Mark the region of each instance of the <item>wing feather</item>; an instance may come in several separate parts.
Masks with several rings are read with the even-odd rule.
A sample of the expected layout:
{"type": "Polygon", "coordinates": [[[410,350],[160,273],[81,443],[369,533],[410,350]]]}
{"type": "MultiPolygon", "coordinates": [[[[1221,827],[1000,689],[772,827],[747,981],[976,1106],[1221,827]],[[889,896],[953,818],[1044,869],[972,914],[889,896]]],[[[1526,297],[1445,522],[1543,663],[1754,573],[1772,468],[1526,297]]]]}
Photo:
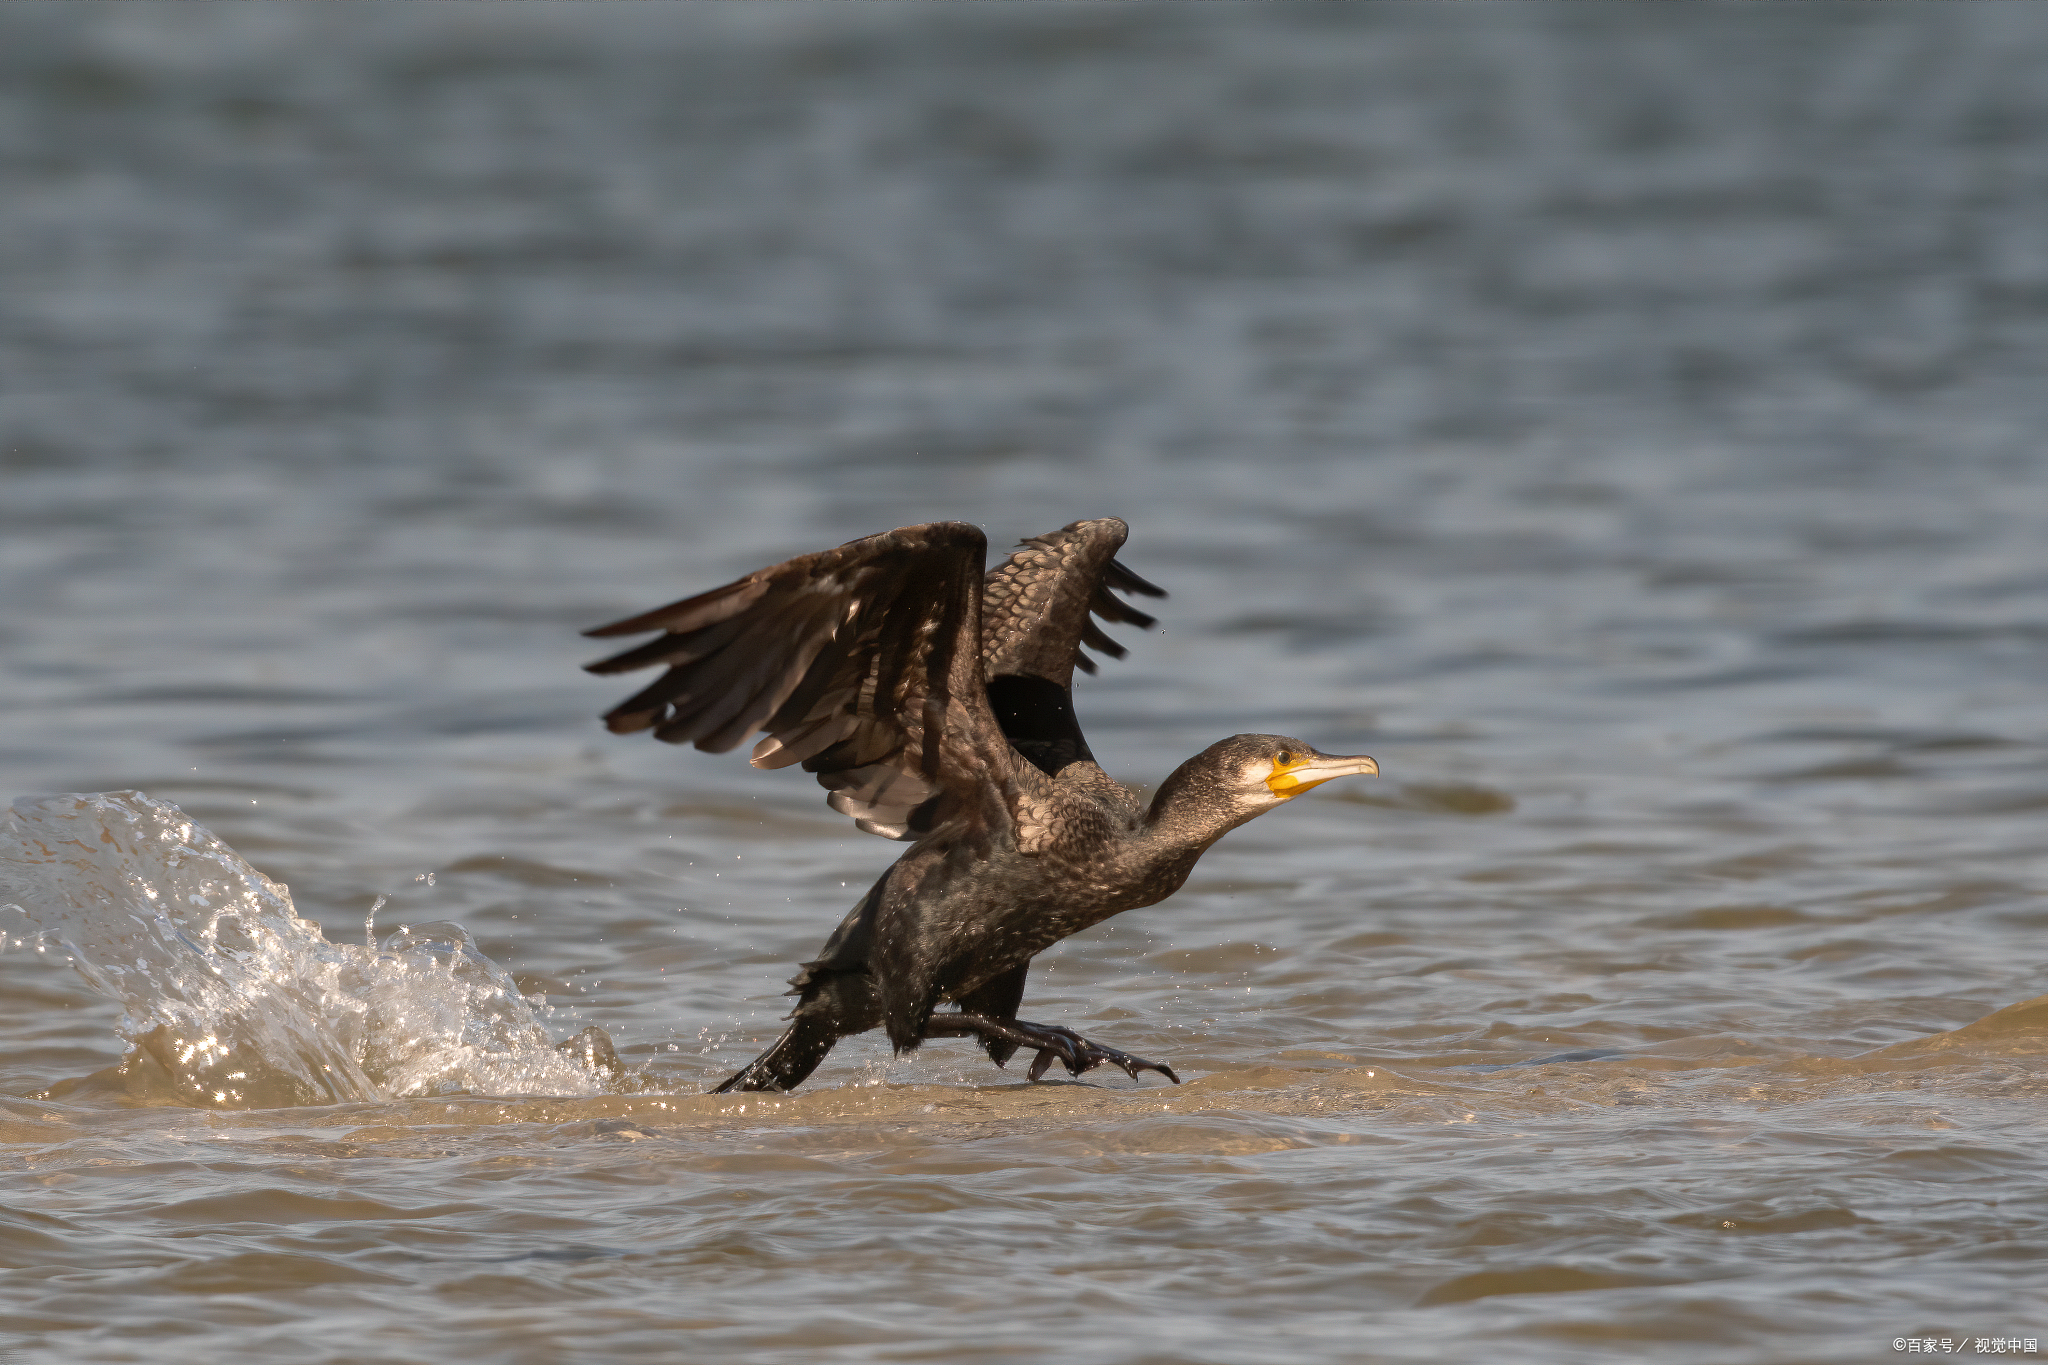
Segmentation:
{"type": "Polygon", "coordinates": [[[1113,558],[1128,534],[1121,519],[1074,522],[1058,532],[1025,540],[1009,560],[989,573],[983,592],[982,665],[998,723],[1016,751],[1046,774],[1057,775],[1067,764],[1092,758],[1073,711],[1071,689],[1074,670],[1095,673],[1097,665],[1086,649],[1120,659],[1127,651],[1102,630],[1094,618],[1149,627],[1154,619],[1116,596],[1115,592],[1165,595],[1113,558]]]}
{"type": "Polygon", "coordinates": [[[1081,651],[1084,646],[1118,659],[1127,652],[1089,618],[1149,628],[1156,620],[1115,595],[1114,591],[1162,597],[1166,594],[1113,558],[1127,536],[1127,525],[1115,517],[1072,523],[1058,532],[1025,540],[1006,563],[989,572],[984,590],[982,642],[985,673],[991,678],[1007,675],[1030,676],[1070,688],[1074,669],[1095,672],[1095,662],[1081,651]]]}
{"type": "Polygon", "coordinates": [[[1015,775],[1008,744],[990,708],[980,657],[983,535],[964,523],[934,523],[885,533],[775,565],[724,586],[588,632],[602,639],[659,629],[660,637],[586,666],[600,675],[665,664],[663,675],[606,714],[607,726],[619,734],[651,729],[657,739],[719,753],[764,730],[752,761],[763,768],[801,763],[831,793],[827,802],[872,833],[911,839],[946,821],[1001,819],[1015,775]]]}

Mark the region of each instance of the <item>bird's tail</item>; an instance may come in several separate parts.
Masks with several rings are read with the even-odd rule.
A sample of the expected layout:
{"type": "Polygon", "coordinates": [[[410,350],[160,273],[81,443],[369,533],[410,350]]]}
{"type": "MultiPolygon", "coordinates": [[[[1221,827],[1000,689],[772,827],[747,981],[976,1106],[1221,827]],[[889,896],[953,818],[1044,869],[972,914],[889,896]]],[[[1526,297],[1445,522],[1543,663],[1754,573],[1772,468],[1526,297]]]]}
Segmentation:
{"type": "Polygon", "coordinates": [[[787,1091],[804,1081],[820,1064],[836,1043],[840,1035],[828,1018],[816,1013],[799,1013],[779,1040],[751,1063],[709,1093],[787,1091]]]}

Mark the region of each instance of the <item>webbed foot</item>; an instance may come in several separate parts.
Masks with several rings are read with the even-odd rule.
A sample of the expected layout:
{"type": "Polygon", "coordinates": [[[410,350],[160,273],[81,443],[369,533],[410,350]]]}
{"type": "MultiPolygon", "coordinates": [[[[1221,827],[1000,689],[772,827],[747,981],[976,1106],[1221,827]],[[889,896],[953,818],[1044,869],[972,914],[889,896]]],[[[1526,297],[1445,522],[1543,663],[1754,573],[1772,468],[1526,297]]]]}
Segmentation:
{"type": "Polygon", "coordinates": [[[1170,1066],[1132,1055],[1094,1042],[1067,1028],[1014,1021],[1020,1029],[1034,1031],[1044,1036],[1038,1052],[1027,1072],[1027,1080],[1039,1081],[1055,1060],[1062,1063],[1072,1075],[1078,1076],[1095,1067],[1107,1064],[1118,1066],[1135,1081],[1143,1070],[1157,1072],[1176,1085],[1181,1083],[1170,1066]]]}
{"type": "Polygon", "coordinates": [[[1181,1083],[1171,1067],[1100,1045],[1065,1027],[1039,1024],[1021,1020],[996,1020],[965,1012],[933,1014],[926,1028],[926,1036],[963,1036],[971,1034],[1000,1040],[1034,1050],[1037,1054],[1027,1072],[1027,1080],[1039,1081],[1055,1061],[1061,1062],[1072,1075],[1078,1076],[1100,1065],[1115,1065],[1136,1081],[1143,1070],[1157,1072],[1176,1085],[1181,1083]]]}

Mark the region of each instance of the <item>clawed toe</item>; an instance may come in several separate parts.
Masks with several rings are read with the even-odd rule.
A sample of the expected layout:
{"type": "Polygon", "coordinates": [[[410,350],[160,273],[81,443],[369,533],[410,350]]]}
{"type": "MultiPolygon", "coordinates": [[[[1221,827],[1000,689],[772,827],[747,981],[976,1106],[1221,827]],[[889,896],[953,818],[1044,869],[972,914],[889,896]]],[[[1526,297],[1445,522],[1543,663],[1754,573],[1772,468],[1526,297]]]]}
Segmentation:
{"type": "Polygon", "coordinates": [[[1040,1025],[1032,1027],[1040,1036],[1034,1040],[1040,1048],[1027,1073],[1027,1080],[1039,1081],[1055,1060],[1065,1065],[1071,1075],[1077,1076],[1104,1064],[1116,1065],[1135,1081],[1143,1071],[1157,1072],[1176,1085],[1181,1083],[1171,1067],[1098,1044],[1064,1028],[1040,1025]]]}
{"type": "Polygon", "coordinates": [[[1177,1075],[1168,1065],[1090,1044],[1101,1056],[1095,1064],[1106,1062],[1116,1064],[1136,1082],[1141,1071],[1152,1071],[1161,1074],[1174,1084],[1181,1084],[1177,1075]]]}
{"type": "Polygon", "coordinates": [[[1068,1028],[1013,1019],[993,1019],[966,1011],[937,1013],[929,1017],[923,1033],[924,1038],[972,1036],[997,1040],[1005,1045],[1000,1057],[992,1046],[989,1053],[999,1067],[1014,1049],[1030,1048],[1036,1053],[1026,1075],[1029,1082],[1039,1081],[1056,1061],[1076,1077],[1103,1064],[1115,1065],[1136,1081],[1143,1070],[1156,1072],[1178,1086],[1181,1082],[1171,1067],[1097,1044],[1068,1028]]]}
{"type": "Polygon", "coordinates": [[[1139,1058],[1124,1056],[1120,1063],[1131,1077],[1136,1080],[1140,1071],[1149,1070],[1162,1075],[1174,1085],[1182,1084],[1177,1075],[1169,1065],[1139,1058]]]}

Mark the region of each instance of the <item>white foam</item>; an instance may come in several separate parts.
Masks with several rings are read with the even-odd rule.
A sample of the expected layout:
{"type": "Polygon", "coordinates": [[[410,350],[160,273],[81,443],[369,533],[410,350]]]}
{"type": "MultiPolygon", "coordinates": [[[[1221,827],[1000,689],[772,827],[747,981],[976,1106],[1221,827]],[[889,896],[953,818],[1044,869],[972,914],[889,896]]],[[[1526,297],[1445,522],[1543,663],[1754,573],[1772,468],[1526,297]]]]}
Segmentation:
{"type": "Polygon", "coordinates": [[[605,1089],[602,1081],[567,1053],[558,1052],[511,978],[451,922],[414,925],[372,947],[328,942],[315,924],[296,916],[287,887],[269,880],[175,806],[132,791],[23,799],[0,818],[0,945],[60,949],[93,987],[124,1004],[120,1033],[163,1065],[181,1097],[200,1104],[251,1107],[372,1100],[461,1091],[497,1094],[587,1095],[605,1089]]]}

